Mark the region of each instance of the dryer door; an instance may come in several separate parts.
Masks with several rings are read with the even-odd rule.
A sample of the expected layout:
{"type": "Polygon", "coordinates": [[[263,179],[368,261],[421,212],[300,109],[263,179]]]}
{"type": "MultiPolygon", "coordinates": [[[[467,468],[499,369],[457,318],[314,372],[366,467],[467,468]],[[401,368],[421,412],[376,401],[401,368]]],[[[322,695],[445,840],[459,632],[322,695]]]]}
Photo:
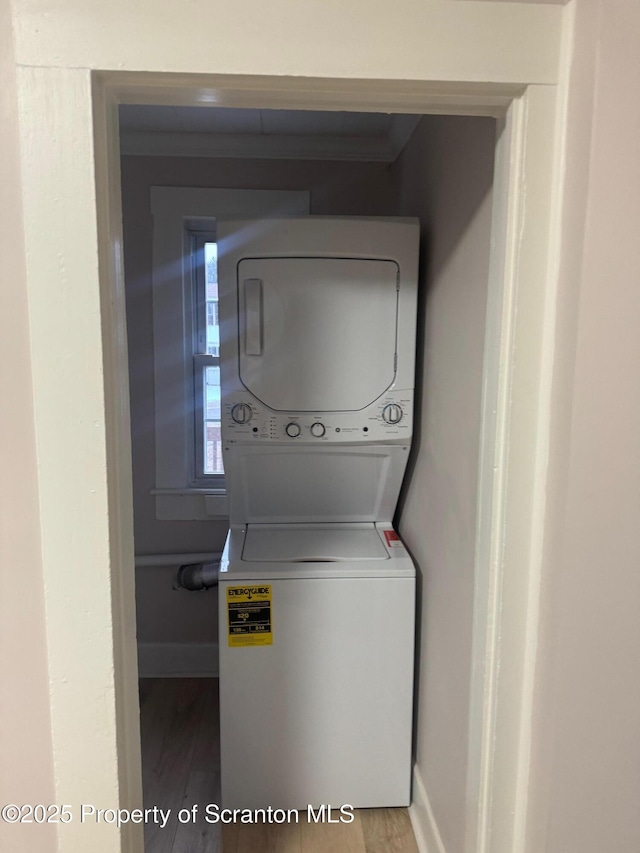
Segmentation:
{"type": "Polygon", "coordinates": [[[315,412],[360,410],[372,403],[393,384],[395,376],[398,266],[394,261],[310,257],[243,259],[238,265],[239,340],[240,378],[245,387],[268,407],[279,411],[315,412]]]}

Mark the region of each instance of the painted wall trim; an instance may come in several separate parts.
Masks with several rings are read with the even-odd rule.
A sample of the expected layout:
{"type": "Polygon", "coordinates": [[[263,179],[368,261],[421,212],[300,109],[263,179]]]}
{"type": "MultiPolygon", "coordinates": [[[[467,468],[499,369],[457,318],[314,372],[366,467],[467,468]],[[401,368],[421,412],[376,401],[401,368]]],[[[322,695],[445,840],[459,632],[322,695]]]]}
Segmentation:
{"type": "Polygon", "coordinates": [[[404,0],[401,14],[390,14],[387,0],[368,0],[366,16],[361,3],[350,0],[292,4],[289,0],[271,0],[268,16],[248,5],[240,15],[235,4],[217,2],[200,6],[196,26],[180,2],[163,3],[163,14],[158,16],[155,0],[113,0],[108,4],[94,4],[89,16],[85,0],[66,0],[52,5],[50,0],[16,0],[15,52],[18,65],[133,71],[160,71],[174,75],[192,72],[258,76],[307,75],[328,79],[358,76],[370,79],[374,86],[380,80],[460,80],[487,83],[509,82],[555,84],[558,65],[561,8],[552,5],[459,0],[404,0]]]}
{"type": "Polygon", "coordinates": [[[308,109],[412,114],[475,115],[501,116],[513,100],[524,93],[526,85],[517,82],[435,81],[431,79],[411,79],[402,81],[386,79],[320,78],[312,76],[298,76],[258,77],[244,74],[232,75],[187,73],[179,76],[150,72],[143,75],[119,70],[97,70],[92,72],[94,79],[114,96],[118,103],[160,105],[273,109],[297,109],[303,98],[308,102],[308,109]]]}
{"type": "MultiPolygon", "coordinates": [[[[476,570],[477,587],[474,605],[473,667],[469,731],[470,754],[467,794],[467,853],[524,852],[529,795],[529,770],[545,514],[551,404],[551,384],[554,355],[558,277],[558,225],[563,188],[565,93],[561,87],[529,86],[525,95],[514,103],[500,129],[496,163],[495,205],[492,241],[499,249],[492,252],[486,340],[494,342],[485,353],[476,570]],[[537,273],[540,244],[548,246],[537,273]],[[535,292],[541,275],[546,283],[542,291],[535,292]],[[494,285],[500,278],[506,283],[502,292],[494,285]],[[490,332],[499,323],[500,335],[490,332]]],[[[573,19],[568,8],[566,22],[568,33],[572,31],[573,19]]]]}
{"type": "MultiPolygon", "coordinates": [[[[115,707],[116,737],[115,746],[118,758],[118,799],[121,804],[142,803],[141,752],[137,671],[133,506],[128,358],[128,343],[126,331],[118,322],[125,313],[125,301],[119,145],[116,102],[108,92],[96,88],[91,80],[90,102],[93,120],[94,168],[96,163],[115,162],[113,172],[94,171],[96,202],[96,228],[98,243],[98,266],[102,343],[104,420],[106,428],[106,441],[109,542],[108,560],[110,569],[113,654],[113,702],[115,707]]],[[[126,825],[117,841],[124,851],[138,851],[144,843],[140,826],[126,825]]]]}
{"type": "Polygon", "coordinates": [[[425,786],[418,768],[414,766],[413,770],[412,793],[412,802],[409,808],[409,815],[419,853],[446,853],[437,825],[425,786]]]}

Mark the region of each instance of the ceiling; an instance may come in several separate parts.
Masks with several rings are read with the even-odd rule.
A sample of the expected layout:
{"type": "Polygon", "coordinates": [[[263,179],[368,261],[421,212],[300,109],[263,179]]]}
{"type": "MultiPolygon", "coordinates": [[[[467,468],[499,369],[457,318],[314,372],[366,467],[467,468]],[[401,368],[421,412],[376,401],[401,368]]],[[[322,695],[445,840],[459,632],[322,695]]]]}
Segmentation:
{"type": "Polygon", "coordinates": [[[121,150],[123,155],[275,158],[371,160],[392,162],[397,157],[416,127],[421,116],[377,113],[326,111],[242,109],[211,107],[191,107],[136,105],[121,105],[120,112],[121,150]]]}

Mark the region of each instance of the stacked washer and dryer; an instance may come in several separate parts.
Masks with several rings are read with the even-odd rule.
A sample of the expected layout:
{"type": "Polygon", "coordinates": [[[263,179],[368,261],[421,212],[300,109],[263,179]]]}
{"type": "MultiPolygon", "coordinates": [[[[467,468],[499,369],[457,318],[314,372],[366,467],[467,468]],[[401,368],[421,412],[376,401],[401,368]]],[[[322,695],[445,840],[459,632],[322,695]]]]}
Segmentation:
{"type": "Polygon", "coordinates": [[[414,219],[304,217],[297,219],[221,222],[218,229],[223,454],[230,506],[230,527],[219,575],[221,767],[223,805],[230,808],[303,808],[321,805],[368,807],[409,805],[410,793],[415,611],[415,569],[392,524],[412,438],[419,226],[414,219]]]}

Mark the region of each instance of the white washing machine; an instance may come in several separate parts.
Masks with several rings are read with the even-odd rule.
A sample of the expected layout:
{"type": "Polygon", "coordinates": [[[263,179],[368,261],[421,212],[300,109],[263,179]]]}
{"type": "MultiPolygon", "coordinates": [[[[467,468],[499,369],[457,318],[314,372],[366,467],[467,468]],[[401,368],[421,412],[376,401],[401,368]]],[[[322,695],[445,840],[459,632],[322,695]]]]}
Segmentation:
{"type": "Polygon", "coordinates": [[[418,248],[418,223],[414,220],[307,217],[300,219],[221,223],[218,232],[223,442],[231,524],[220,572],[220,694],[222,798],[225,808],[304,808],[323,804],[365,807],[408,805],[410,799],[415,593],[415,568],[391,524],[406,466],[412,431],[418,248]]]}

